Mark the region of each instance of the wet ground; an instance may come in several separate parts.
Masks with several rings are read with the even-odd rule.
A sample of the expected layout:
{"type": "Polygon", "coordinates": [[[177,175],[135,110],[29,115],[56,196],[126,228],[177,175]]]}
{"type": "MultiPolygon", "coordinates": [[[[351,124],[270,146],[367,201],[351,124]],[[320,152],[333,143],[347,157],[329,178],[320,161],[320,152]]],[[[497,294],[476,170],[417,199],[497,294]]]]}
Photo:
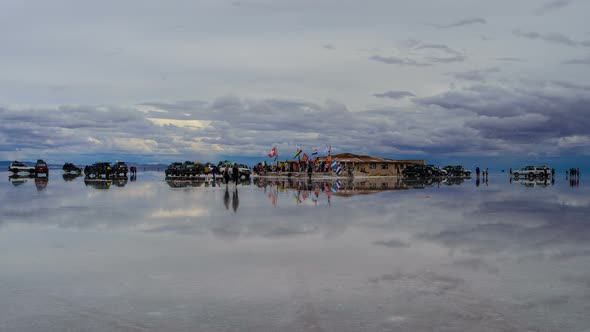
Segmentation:
{"type": "Polygon", "coordinates": [[[13,178],[0,172],[0,272],[0,331],[577,331],[590,331],[590,191],[583,181],[514,181],[510,183],[507,175],[492,175],[487,182],[474,179],[442,182],[400,181],[395,178],[349,181],[266,180],[227,186],[201,182],[165,181],[162,173],[140,173],[136,179],[96,182],[62,175],[54,170],[47,179],[13,178]]]}

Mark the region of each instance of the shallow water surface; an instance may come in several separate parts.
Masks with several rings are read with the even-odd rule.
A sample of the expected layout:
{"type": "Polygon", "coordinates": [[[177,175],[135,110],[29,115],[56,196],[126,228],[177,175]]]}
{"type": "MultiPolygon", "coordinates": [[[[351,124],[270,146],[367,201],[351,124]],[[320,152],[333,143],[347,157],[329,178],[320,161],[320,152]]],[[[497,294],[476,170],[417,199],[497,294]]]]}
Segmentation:
{"type": "Polygon", "coordinates": [[[393,178],[350,181],[263,180],[230,186],[201,182],[165,181],[162,173],[140,173],[136,179],[104,183],[64,177],[55,170],[48,179],[12,178],[1,172],[0,200],[0,331],[590,331],[590,193],[585,185],[558,177],[554,184],[541,181],[510,181],[506,175],[492,175],[488,181],[406,182],[393,178]]]}

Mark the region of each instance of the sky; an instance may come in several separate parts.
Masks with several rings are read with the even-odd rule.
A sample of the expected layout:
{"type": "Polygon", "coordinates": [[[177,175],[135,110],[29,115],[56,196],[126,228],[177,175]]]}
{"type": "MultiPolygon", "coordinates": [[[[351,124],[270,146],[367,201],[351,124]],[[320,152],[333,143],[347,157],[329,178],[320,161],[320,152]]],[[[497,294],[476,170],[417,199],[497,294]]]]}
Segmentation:
{"type": "Polygon", "coordinates": [[[281,157],[291,158],[299,146],[307,153],[317,147],[322,153],[330,145],[333,153],[348,152],[402,159],[425,159],[445,163],[480,160],[515,165],[561,160],[587,164],[590,146],[590,27],[587,21],[590,2],[579,0],[500,0],[492,1],[452,0],[436,1],[262,0],[160,1],[142,0],[89,2],[57,0],[52,1],[0,0],[0,160],[39,159],[57,163],[66,161],[91,162],[98,156],[137,162],[169,162],[177,160],[263,160],[275,144],[281,157]]]}

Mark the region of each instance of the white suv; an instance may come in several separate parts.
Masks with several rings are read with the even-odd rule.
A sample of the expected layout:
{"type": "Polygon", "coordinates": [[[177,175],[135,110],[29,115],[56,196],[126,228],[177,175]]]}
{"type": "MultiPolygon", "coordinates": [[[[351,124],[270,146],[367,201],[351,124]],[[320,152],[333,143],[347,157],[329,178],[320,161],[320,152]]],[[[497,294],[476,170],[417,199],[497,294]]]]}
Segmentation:
{"type": "Polygon", "coordinates": [[[11,172],[15,174],[22,172],[26,172],[30,173],[34,172],[34,167],[30,167],[23,162],[15,161],[11,163],[8,169],[11,172]]]}
{"type": "Polygon", "coordinates": [[[532,178],[533,177],[539,177],[550,176],[551,174],[551,170],[546,166],[527,166],[520,170],[518,170],[513,172],[514,177],[518,178],[519,176],[532,178]]]}

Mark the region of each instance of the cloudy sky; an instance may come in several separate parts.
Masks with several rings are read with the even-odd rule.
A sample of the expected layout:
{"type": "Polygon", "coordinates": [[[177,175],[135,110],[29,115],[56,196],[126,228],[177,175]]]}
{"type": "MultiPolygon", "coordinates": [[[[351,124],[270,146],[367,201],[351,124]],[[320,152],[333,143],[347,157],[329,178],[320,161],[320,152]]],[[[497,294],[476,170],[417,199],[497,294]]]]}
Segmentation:
{"type": "Polygon", "coordinates": [[[307,150],[331,144],[333,152],[350,152],[399,158],[520,160],[566,157],[580,160],[590,153],[590,27],[587,21],[590,2],[579,0],[500,0],[494,1],[452,0],[436,1],[262,0],[158,1],[144,0],[87,2],[58,0],[50,1],[0,0],[0,160],[42,158],[55,162],[70,160],[88,162],[99,156],[137,161],[160,162],[189,159],[208,160],[229,156],[262,160],[271,147],[278,144],[279,154],[291,158],[297,145],[307,150]]]}

